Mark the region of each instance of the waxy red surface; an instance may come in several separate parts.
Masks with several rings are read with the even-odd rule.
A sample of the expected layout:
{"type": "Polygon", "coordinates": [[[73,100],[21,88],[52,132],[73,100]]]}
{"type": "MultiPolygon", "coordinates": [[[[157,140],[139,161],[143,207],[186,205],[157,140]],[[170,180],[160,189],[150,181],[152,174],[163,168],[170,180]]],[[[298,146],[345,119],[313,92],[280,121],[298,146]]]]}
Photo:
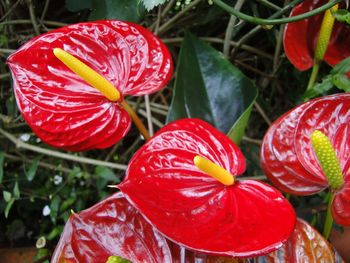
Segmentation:
{"type": "Polygon", "coordinates": [[[172,262],[170,250],[164,237],[157,232],[123,196],[120,192],[104,200],[90,208],[76,214],[72,214],[69,219],[51,260],[52,263],[63,263],[67,262],[72,263],[105,263],[110,255],[120,256],[133,262],[148,263],[172,262]]]}
{"type": "Polygon", "coordinates": [[[340,163],[345,183],[343,187],[335,192],[335,198],[332,207],[332,213],[335,220],[338,224],[345,225],[350,225],[350,116],[350,94],[345,93],[320,98],[309,101],[291,110],[275,121],[266,134],[262,144],[261,157],[262,166],[268,178],[280,189],[291,194],[302,195],[307,195],[316,193],[321,191],[328,187],[328,182],[320,166],[311,144],[310,135],[314,130],[319,130],[328,136],[335,150],[340,163]]]}
{"type": "Polygon", "coordinates": [[[287,242],[279,249],[273,252],[268,255],[257,258],[250,261],[256,263],[263,263],[267,262],[272,263],[279,263],[283,262],[294,263],[317,262],[340,263],[344,262],[339,255],[332,247],[324,237],[306,222],[303,220],[298,218],[293,233],[287,242]]]}
{"type": "Polygon", "coordinates": [[[295,216],[293,208],[281,194],[269,185],[257,181],[249,180],[241,181],[237,179],[234,185],[226,186],[199,170],[193,163],[193,159],[196,155],[200,155],[223,167],[235,176],[243,173],[245,169],[245,162],[244,157],[238,147],[227,137],[205,122],[198,119],[182,119],[165,126],[136,153],[130,162],[126,173],[126,177],[119,187],[126,197],[147,219],[150,223],[171,240],[190,249],[213,254],[245,257],[267,253],[281,246],[288,238],[294,228],[295,216]]]}
{"type": "Polygon", "coordinates": [[[11,70],[14,82],[14,89],[18,106],[25,120],[35,133],[45,142],[56,147],[74,151],[79,151],[97,148],[106,148],[116,143],[128,132],[131,122],[128,113],[120,106],[119,102],[111,102],[97,90],[90,86],[53,55],[53,48],[60,48],[75,56],[92,68],[113,84],[120,91],[121,95],[140,95],[149,94],[162,88],[170,79],[172,72],[172,64],[170,55],[164,44],[149,31],[142,27],[133,23],[117,21],[98,21],[94,22],[76,24],[58,29],[37,37],[28,42],[7,59],[11,70]]]}
{"type": "MultiPolygon", "coordinates": [[[[287,56],[291,63],[299,70],[306,70],[313,66],[314,51],[317,43],[317,40],[324,13],[296,22],[287,24],[285,28],[284,37],[284,49],[287,56]]],[[[347,24],[335,21],[333,30],[330,42],[326,53],[324,59],[327,63],[333,66],[342,60],[350,56],[350,28],[347,24]]],[[[306,0],[294,7],[290,15],[291,16],[295,16],[312,10],[322,5],[326,4],[329,0],[306,0]]],[[[344,4],[340,6],[344,9],[344,4]]]]}

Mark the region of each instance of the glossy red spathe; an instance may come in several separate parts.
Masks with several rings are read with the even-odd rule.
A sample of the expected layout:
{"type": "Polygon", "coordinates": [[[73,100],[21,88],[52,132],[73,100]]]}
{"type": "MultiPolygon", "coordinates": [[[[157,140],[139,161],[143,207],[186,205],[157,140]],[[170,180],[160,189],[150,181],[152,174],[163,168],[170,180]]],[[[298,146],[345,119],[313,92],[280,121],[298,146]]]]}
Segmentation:
{"type": "MultiPolygon", "coordinates": [[[[296,22],[287,24],[285,28],[284,37],[284,50],[290,62],[299,70],[306,70],[312,67],[314,63],[314,52],[317,42],[317,40],[324,13],[296,22]]],[[[350,28],[347,24],[335,21],[333,30],[327,51],[324,58],[325,61],[332,66],[334,66],[342,60],[350,56],[350,28]]],[[[291,16],[295,16],[312,10],[322,5],[326,4],[329,0],[306,0],[294,7],[290,15],[291,16]]]]}
{"type": "Polygon", "coordinates": [[[262,144],[261,157],[262,166],[269,179],[280,189],[291,194],[302,195],[307,195],[316,193],[321,191],[328,187],[328,182],[320,166],[311,144],[310,135],[314,130],[319,130],[328,136],[335,150],[340,163],[345,183],[343,187],[335,192],[335,196],[332,208],[332,212],[334,219],[338,224],[345,225],[350,225],[350,125],[350,93],[328,96],[309,101],[291,110],[275,121],[266,134],[262,144]]]}
{"type": "Polygon", "coordinates": [[[36,134],[45,142],[56,147],[74,151],[79,151],[97,148],[106,148],[116,143],[128,132],[131,123],[129,115],[118,102],[111,102],[97,90],[90,86],[53,55],[53,48],[60,48],[75,56],[92,68],[113,84],[120,91],[121,95],[140,95],[149,94],[162,88],[170,79],[172,72],[172,64],[170,55],[164,44],[155,36],[151,32],[140,26],[132,23],[119,21],[98,21],[72,25],[48,32],[31,40],[8,58],[8,63],[11,70],[14,82],[14,89],[18,106],[25,120],[36,134]]]}
{"type": "Polygon", "coordinates": [[[144,263],[172,262],[170,250],[164,237],[159,234],[119,192],[104,200],[90,208],[71,215],[67,223],[56,248],[51,261],[53,263],[83,263],[106,263],[109,256],[119,256],[135,263],[139,262],[144,263]]]}
{"type": "Polygon", "coordinates": [[[245,162],[244,157],[238,147],[227,137],[205,122],[198,119],[183,119],[174,122],[164,127],[142,147],[138,151],[131,160],[126,173],[126,177],[119,187],[126,197],[160,232],[173,241],[190,249],[212,254],[245,257],[267,253],[278,248],[287,240],[293,229],[295,221],[295,215],[292,207],[277,190],[266,184],[251,180],[236,180],[232,186],[226,186],[199,170],[193,163],[193,159],[196,155],[200,155],[221,166],[235,176],[245,172],[245,162]]]}
{"type": "Polygon", "coordinates": [[[299,218],[298,217],[295,228],[287,243],[286,243],[279,249],[273,252],[268,255],[256,258],[251,260],[252,263],[263,263],[267,262],[272,263],[279,263],[283,262],[294,263],[317,262],[340,263],[344,263],[344,262],[339,255],[322,235],[305,221],[299,218]]]}

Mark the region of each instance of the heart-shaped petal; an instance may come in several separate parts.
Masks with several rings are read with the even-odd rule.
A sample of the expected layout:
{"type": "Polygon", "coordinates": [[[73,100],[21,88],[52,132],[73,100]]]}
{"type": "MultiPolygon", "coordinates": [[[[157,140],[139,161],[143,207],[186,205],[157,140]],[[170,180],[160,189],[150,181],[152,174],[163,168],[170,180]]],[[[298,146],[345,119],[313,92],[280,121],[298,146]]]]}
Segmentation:
{"type": "Polygon", "coordinates": [[[253,263],[262,263],[267,262],[274,263],[285,262],[292,263],[315,262],[344,263],[344,262],[336,251],[332,247],[323,236],[319,233],[305,221],[298,218],[295,228],[292,234],[287,243],[283,245],[284,246],[268,255],[257,258],[251,261],[253,263]]]}
{"type": "Polygon", "coordinates": [[[267,253],[279,247],[286,241],[293,229],[295,221],[295,215],[293,209],[286,199],[275,189],[266,184],[252,180],[236,181],[232,186],[225,186],[200,170],[194,165],[193,160],[196,155],[202,156],[219,165],[235,176],[243,172],[245,168],[244,157],[236,145],[227,137],[208,124],[198,119],[183,119],[172,123],[164,127],[136,153],[129,164],[125,179],[119,187],[124,194],[155,227],[166,236],[177,243],[194,250],[221,255],[228,255],[238,257],[245,257],[267,253]]]}
{"type": "MultiPolygon", "coordinates": [[[[284,37],[284,47],[286,55],[292,64],[299,70],[306,70],[313,66],[314,50],[316,46],[318,36],[323,17],[323,13],[297,22],[287,24],[285,28],[284,37]]],[[[350,28],[345,23],[335,22],[331,39],[326,53],[324,59],[327,63],[333,66],[342,60],[350,56],[350,52],[349,48],[350,42],[350,28]]],[[[327,3],[327,0],[306,0],[294,7],[290,15],[291,16],[295,16],[310,11],[327,3]]]]}
{"type": "Polygon", "coordinates": [[[83,262],[88,263],[106,263],[109,256],[119,256],[134,262],[172,262],[170,250],[166,241],[140,214],[119,192],[104,200],[92,207],[76,214],[72,214],[67,222],[63,233],[53,255],[51,262],[56,263],[66,262],[73,263],[79,263],[83,262]]]}
{"type": "Polygon", "coordinates": [[[304,195],[313,194],[323,190],[328,186],[328,182],[322,170],[311,143],[310,136],[313,131],[318,130],[327,135],[336,152],[341,168],[345,183],[343,187],[336,192],[333,207],[333,216],[338,224],[350,224],[350,203],[348,195],[350,184],[350,93],[328,96],[312,100],[298,106],[288,112],[275,121],[267,132],[263,141],[261,153],[261,164],[268,178],[280,189],[286,192],[298,195],[304,195]]]}
{"type": "Polygon", "coordinates": [[[160,40],[150,32],[142,27],[133,23],[117,21],[100,21],[96,22],[84,23],[72,25],[48,32],[31,40],[8,58],[8,62],[14,79],[14,90],[19,108],[25,120],[37,135],[44,141],[52,146],[75,151],[109,147],[121,139],[128,131],[130,127],[130,118],[125,110],[116,102],[109,101],[99,91],[92,87],[54,56],[53,52],[54,48],[61,48],[85,63],[111,83],[123,95],[140,95],[149,94],[162,88],[167,82],[171,76],[172,66],[170,54],[160,40]]]}

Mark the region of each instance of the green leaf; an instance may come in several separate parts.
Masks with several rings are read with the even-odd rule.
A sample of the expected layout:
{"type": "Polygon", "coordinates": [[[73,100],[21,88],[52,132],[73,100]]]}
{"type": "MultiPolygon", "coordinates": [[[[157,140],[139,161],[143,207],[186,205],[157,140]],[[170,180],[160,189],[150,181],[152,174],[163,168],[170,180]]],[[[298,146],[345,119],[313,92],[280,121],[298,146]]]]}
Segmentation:
{"type": "Polygon", "coordinates": [[[145,9],[143,5],[137,0],[92,0],[92,11],[89,17],[89,20],[112,19],[117,20],[121,20],[135,22],[139,21],[144,17],[145,13],[145,9]]]}
{"type": "Polygon", "coordinates": [[[13,189],[13,195],[15,199],[19,199],[20,197],[20,192],[18,184],[18,182],[16,182],[13,189]]]}
{"type": "Polygon", "coordinates": [[[344,59],[337,64],[331,71],[330,73],[333,75],[336,74],[345,74],[349,72],[350,70],[350,57],[349,57],[345,59],[344,59]]]}
{"type": "Polygon", "coordinates": [[[7,204],[7,205],[4,212],[5,218],[7,218],[10,211],[15,201],[15,200],[13,197],[7,204]]]}
{"type": "Polygon", "coordinates": [[[13,96],[9,97],[6,101],[6,103],[7,115],[10,117],[15,117],[17,114],[17,107],[16,102],[13,96]]]}
{"type": "Polygon", "coordinates": [[[30,165],[28,169],[28,170],[25,171],[26,176],[28,181],[32,181],[34,178],[36,174],[39,162],[42,157],[40,156],[39,156],[35,158],[30,165]]]}
{"type": "Polygon", "coordinates": [[[66,0],[65,3],[66,8],[70,11],[72,12],[76,12],[85,9],[91,9],[92,7],[92,0],[66,0]]]}
{"type": "Polygon", "coordinates": [[[0,184],[2,183],[4,172],[4,168],[3,170],[4,164],[4,152],[2,151],[0,151],[0,184]]]}
{"type": "Polygon", "coordinates": [[[174,93],[167,120],[169,122],[178,119],[191,117],[200,118],[212,124],[223,133],[227,133],[234,142],[238,144],[242,137],[254,102],[257,96],[257,90],[253,83],[237,68],[234,66],[217,51],[190,33],[186,33],[185,38],[181,46],[174,89],[174,93]]]}
{"type": "Polygon", "coordinates": [[[149,11],[154,8],[154,7],[164,3],[167,0],[142,0],[143,3],[147,10],[149,11]]]}
{"type": "Polygon", "coordinates": [[[59,208],[61,201],[61,200],[60,196],[56,195],[51,201],[50,206],[51,211],[50,212],[50,217],[53,223],[56,224],[56,222],[58,214],[59,208]]]}
{"type": "Polygon", "coordinates": [[[12,196],[12,194],[11,193],[7,191],[3,191],[3,197],[6,202],[9,202],[11,200],[12,196]]]}
{"type": "Polygon", "coordinates": [[[336,17],[334,18],[340,22],[344,22],[348,24],[350,24],[350,12],[348,10],[344,9],[340,9],[335,12],[333,12],[333,16],[336,17]]]}
{"type": "Polygon", "coordinates": [[[75,203],[76,199],[77,198],[71,197],[67,199],[61,204],[59,211],[62,212],[66,211],[69,208],[75,203]]]}
{"type": "Polygon", "coordinates": [[[332,76],[332,81],[335,86],[339,89],[344,90],[346,92],[350,92],[350,80],[348,76],[346,75],[340,74],[336,74],[332,76]]]}
{"type": "Polygon", "coordinates": [[[97,166],[95,169],[95,171],[96,175],[108,181],[112,181],[116,183],[120,181],[116,175],[114,174],[112,170],[106,167],[101,166],[97,166]]]}
{"type": "Polygon", "coordinates": [[[333,86],[332,77],[329,75],[323,79],[322,82],[315,84],[312,88],[305,92],[303,99],[305,101],[315,97],[323,94],[330,90],[333,86]]]}
{"type": "Polygon", "coordinates": [[[52,240],[56,238],[56,237],[60,237],[58,236],[62,233],[64,226],[60,225],[58,226],[57,226],[46,236],[47,240],[52,240]]]}

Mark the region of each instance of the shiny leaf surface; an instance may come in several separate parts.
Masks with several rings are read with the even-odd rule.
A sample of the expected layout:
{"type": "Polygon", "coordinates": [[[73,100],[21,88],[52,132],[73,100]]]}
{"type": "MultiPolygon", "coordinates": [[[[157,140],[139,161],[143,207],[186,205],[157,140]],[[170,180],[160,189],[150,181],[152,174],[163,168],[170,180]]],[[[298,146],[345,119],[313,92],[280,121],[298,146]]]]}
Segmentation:
{"type": "Polygon", "coordinates": [[[126,177],[119,187],[131,203],[162,233],[175,242],[188,248],[213,254],[245,257],[267,253],[279,247],[286,241],[293,229],[295,221],[295,215],[293,209],[286,199],[275,189],[266,184],[251,180],[241,181],[237,179],[233,185],[226,186],[199,170],[193,163],[193,159],[196,155],[200,155],[221,166],[235,176],[244,172],[245,168],[244,157],[236,145],[227,137],[205,122],[198,119],[184,119],[174,122],[164,127],[136,153],[130,162],[126,173],[126,177]]]}
{"type": "Polygon", "coordinates": [[[90,86],[53,55],[53,48],[61,48],[80,59],[108,80],[124,95],[142,95],[151,93],[161,89],[170,78],[172,70],[171,58],[165,46],[153,34],[142,27],[135,24],[118,21],[99,21],[91,23],[80,23],[55,30],[35,38],[28,42],[7,59],[14,79],[14,90],[19,108],[25,120],[36,134],[45,142],[53,146],[74,151],[86,150],[96,148],[106,148],[116,143],[126,134],[130,126],[130,118],[125,110],[116,102],[109,101],[97,90],[90,86]]]}
{"type": "Polygon", "coordinates": [[[343,187],[335,193],[335,199],[333,203],[333,216],[337,223],[344,225],[350,224],[350,201],[349,197],[350,185],[350,154],[349,150],[350,146],[350,94],[336,94],[336,95],[324,97],[306,102],[291,110],[275,121],[266,134],[262,144],[261,157],[262,166],[268,178],[280,189],[291,194],[302,195],[314,194],[328,187],[328,183],[316,157],[310,141],[310,134],[315,130],[319,130],[328,136],[335,150],[340,163],[345,183],[343,187]]]}
{"type": "Polygon", "coordinates": [[[227,60],[216,50],[194,36],[190,33],[186,33],[185,38],[182,44],[177,72],[173,99],[171,105],[167,121],[171,121],[183,118],[200,118],[210,123],[223,133],[229,133],[229,137],[236,143],[239,143],[242,137],[249,118],[252,107],[257,95],[257,90],[253,83],[237,68],[227,60]]]}
{"type": "Polygon", "coordinates": [[[64,263],[62,262],[77,263],[84,262],[105,263],[110,256],[119,256],[134,262],[151,262],[155,263],[162,262],[172,262],[169,248],[165,239],[148,223],[143,218],[137,210],[127,202],[127,201],[120,192],[104,200],[90,208],[76,214],[72,214],[69,219],[51,260],[52,263],[64,263]]]}
{"type": "MultiPolygon", "coordinates": [[[[294,23],[290,23],[286,25],[284,36],[284,47],[286,55],[292,64],[299,70],[308,70],[313,64],[314,51],[316,44],[319,31],[323,17],[323,13],[320,14],[294,23]]],[[[324,59],[327,63],[333,66],[345,58],[350,56],[350,49],[348,48],[350,44],[350,29],[346,24],[336,21],[334,25],[332,36],[326,53],[324,59]]],[[[305,0],[294,8],[289,16],[295,16],[312,10],[328,2],[326,0],[305,0]]]]}
{"type": "Polygon", "coordinates": [[[317,262],[338,263],[344,262],[338,254],[334,250],[324,237],[306,222],[302,219],[298,219],[296,225],[295,229],[293,233],[286,244],[283,245],[283,247],[269,254],[269,255],[260,257],[248,262],[261,263],[265,262],[274,263],[281,263],[285,262],[292,263],[317,262]]]}

